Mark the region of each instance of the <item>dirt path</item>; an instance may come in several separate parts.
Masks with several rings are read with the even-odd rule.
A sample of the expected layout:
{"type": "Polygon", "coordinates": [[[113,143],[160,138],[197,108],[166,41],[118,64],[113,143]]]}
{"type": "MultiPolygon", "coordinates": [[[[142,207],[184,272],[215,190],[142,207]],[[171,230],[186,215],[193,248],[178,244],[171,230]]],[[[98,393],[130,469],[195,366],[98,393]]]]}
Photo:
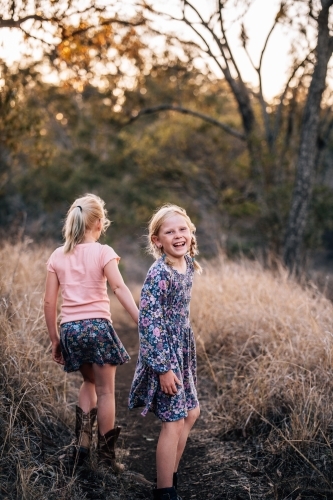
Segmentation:
{"type": "MultiPolygon", "coordinates": [[[[221,499],[240,500],[271,499],[276,498],[273,486],[268,476],[259,466],[258,450],[254,449],[249,443],[236,441],[221,441],[210,425],[209,410],[209,400],[211,400],[212,388],[209,381],[199,380],[199,393],[201,404],[201,416],[191,434],[181,463],[179,493],[184,500],[197,499],[223,500],[221,499]]],[[[123,448],[123,460],[128,470],[141,474],[149,481],[153,482],[156,476],[155,467],[155,450],[160,427],[158,419],[152,414],[142,417],[139,409],[128,411],[127,406],[127,399],[134,371],[138,348],[138,339],[136,330],[120,324],[115,326],[120,336],[132,358],[130,362],[120,367],[117,372],[116,386],[117,390],[117,423],[123,427],[120,444],[123,448]]],[[[146,499],[151,498],[150,493],[151,487],[147,484],[146,499]]],[[[129,499],[142,498],[142,490],[138,497],[131,493],[129,499]]]]}
{"type": "MultiPolygon", "coordinates": [[[[313,468],[308,464],[301,463],[298,455],[274,455],[265,441],[267,435],[245,438],[240,431],[235,430],[228,436],[220,435],[218,419],[211,416],[214,406],[214,387],[211,381],[199,376],[199,397],[201,408],[201,416],[191,433],[179,470],[179,486],[178,491],[183,500],[292,500],[333,500],[330,489],[328,494],[326,485],[313,479],[313,468]]],[[[128,411],[127,400],[134,372],[138,349],[138,337],[136,329],[128,325],[128,319],[114,314],[118,321],[113,325],[132,358],[130,362],[118,368],[116,382],[117,424],[122,426],[118,449],[122,463],[127,467],[125,473],[117,476],[97,466],[95,453],[92,454],[92,461],[68,477],[66,466],[68,453],[72,456],[68,442],[75,441],[73,433],[74,424],[70,429],[62,422],[45,422],[41,445],[42,455],[39,451],[35,459],[40,461],[41,470],[46,467],[53,476],[65,471],[64,475],[60,475],[59,486],[69,494],[59,497],[68,500],[151,500],[155,477],[155,451],[161,423],[152,413],[142,418],[140,409],[128,411]]],[[[77,386],[81,379],[77,374],[77,386]]],[[[49,481],[49,475],[44,481],[49,481]]]]}

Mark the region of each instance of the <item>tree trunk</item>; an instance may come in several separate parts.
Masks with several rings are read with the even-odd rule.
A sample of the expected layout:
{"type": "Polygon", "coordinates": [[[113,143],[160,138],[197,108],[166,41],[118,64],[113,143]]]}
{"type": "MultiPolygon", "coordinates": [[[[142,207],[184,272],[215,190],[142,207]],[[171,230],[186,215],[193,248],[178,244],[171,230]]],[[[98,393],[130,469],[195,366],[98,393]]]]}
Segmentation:
{"type": "Polygon", "coordinates": [[[317,151],[317,142],[322,94],[324,90],[328,64],[332,51],[332,39],[329,34],[328,21],[330,8],[333,3],[333,0],[322,2],[323,7],[318,18],[318,36],[316,52],[316,62],[311,83],[309,89],[302,122],[301,135],[295,182],[285,237],[283,258],[285,263],[291,272],[299,273],[301,265],[301,251],[305,228],[312,191],[317,151]]]}
{"type": "Polygon", "coordinates": [[[264,171],[262,163],[262,154],[260,140],[256,136],[255,132],[256,126],[255,117],[248,89],[241,80],[235,80],[228,69],[225,69],[224,75],[235,97],[242,120],[245,138],[250,160],[251,178],[253,183],[252,188],[258,201],[263,201],[264,181],[264,171]]]}

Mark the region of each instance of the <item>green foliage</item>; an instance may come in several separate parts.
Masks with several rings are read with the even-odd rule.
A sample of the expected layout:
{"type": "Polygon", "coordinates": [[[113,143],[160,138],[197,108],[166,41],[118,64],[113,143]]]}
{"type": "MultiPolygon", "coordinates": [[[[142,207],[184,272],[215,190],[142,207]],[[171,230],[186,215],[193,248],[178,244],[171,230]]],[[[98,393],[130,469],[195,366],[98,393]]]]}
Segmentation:
{"type": "MultiPolygon", "coordinates": [[[[196,224],[202,241],[201,250],[208,255],[213,251],[213,246],[223,232],[228,232],[230,251],[253,252],[257,246],[268,246],[275,251],[280,252],[291,197],[292,175],[289,170],[287,157],[280,162],[284,169],[277,183],[272,171],[270,184],[266,185],[264,208],[253,195],[248,153],[244,144],[219,129],[196,118],[169,112],[146,116],[130,125],[126,125],[127,118],[134,112],[147,106],[163,103],[174,103],[218,117],[223,116],[224,121],[234,127],[239,126],[236,105],[224,83],[217,82],[178,61],[167,66],[155,65],[149,74],[141,74],[134,89],[125,91],[118,86],[120,78],[109,75],[109,86],[102,90],[87,84],[81,93],[67,85],[56,86],[43,83],[35,67],[12,71],[2,65],[2,78],[5,83],[0,92],[1,117],[0,122],[1,159],[0,168],[0,214],[2,226],[15,232],[22,222],[24,212],[28,217],[27,231],[35,238],[50,237],[60,240],[62,220],[72,199],[86,192],[95,192],[105,199],[113,223],[109,237],[113,240],[130,235],[141,236],[153,210],[165,202],[177,203],[188,209],[196,224]]],[[[330,190],[319,186],[315,191],[307,240],[308,246],[320,246],[322,233],[331,231],[331,213],[330,190]]],[[[267,155],[266,166],[268,174],[272,159],[267,155]]]]}

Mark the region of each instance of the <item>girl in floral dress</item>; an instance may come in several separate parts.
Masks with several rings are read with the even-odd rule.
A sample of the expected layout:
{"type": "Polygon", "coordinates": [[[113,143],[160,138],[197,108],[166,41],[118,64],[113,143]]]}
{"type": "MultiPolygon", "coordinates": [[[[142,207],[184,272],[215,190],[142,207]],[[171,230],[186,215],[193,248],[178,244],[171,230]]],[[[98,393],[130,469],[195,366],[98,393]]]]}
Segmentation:
{"type": "Polygon", "coordinates": [[[77,449],[75,463],[81,465],[89,454],[92,436],[92,429],[97,415],[98,431],[98,454],[99,462],[112,468],[114,472],[121,472],[124,466],[115,461],[115,444],[119,435],[120,427],[115,427],[115,378],[116,366],[126,362],[130,359],[128,354],[113,328],[111,321],[110,306],[106,284],[107,280],[118,299],[137,324],[138,318],[138,309],[130,292],[123,280],[118,268],[119,257],[111,247],[99,244],[98,239],[111,223],[108,219],[103,200],[91,193],[74,201],[68,212],[63,231],[66,243],[54,251],[48,261],[44,305],[45,318],[52,345],[52,356],[54,361],[63,365],[66,372],[80,371],[83,379],[76,408],[76,425],[77,449]],[[57,298],[60,289],[62,296],[60,331],[59,336],[57,322],[57,298]]]}
{"type": "Polygon", "coordinates": [[[184,209],[174,205],[165,205],[156,212],[150,221],[148,239],[149,250],[157,259],[149,270],[141,293],[139,319],[140,350],[129,399],[129,408],[144,407],[142,415],[146,415],[148,411],[153,411],[162,422],[162,426],[156,450],[157,488],[153,491],[155,500],[177,500],[177,473],[179,462],[183,453],[189,433],[200,413],[196,387],[196,357],[195,342],[189,319],[189,309],[193,276],[195,270],[201,272],[201,266],[194,260],[194,256],[198,253],[194,226],[184,209]]]}

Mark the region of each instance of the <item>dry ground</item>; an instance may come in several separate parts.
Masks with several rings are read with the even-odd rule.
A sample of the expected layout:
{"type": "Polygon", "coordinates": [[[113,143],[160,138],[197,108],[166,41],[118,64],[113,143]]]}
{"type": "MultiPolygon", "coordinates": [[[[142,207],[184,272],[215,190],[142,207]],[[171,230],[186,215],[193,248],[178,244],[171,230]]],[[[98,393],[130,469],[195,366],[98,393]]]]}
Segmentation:
{"type": "MultiPolygon", "coordinates": [[[[248,443],[241,440],[229,441],[223,441],[219,438],[210,421],[209,414],[210,401],[215,390],[214,386],[209,379],[202,379],[199,386],[202,411],[201,417],[192,432],[181,464],[179,492],[184,500],[197,499],[203,500],[208,499],[214,500],[231,499],[235,500],[275,498],[273,484],[263,470],[258,469],[258,454],[256,449],[248,443]]],[[[117,380],[117,409],[118,423],[123,427],[122,444],[124,451],[124,460],[129,470],[142,474],[148,480],[154,483],[155,475],[155,450],[160,427],[158,419],[152,414],[142,417],[139,410],[129,411],[127,407],[127,398],[134,371],[138,345],[136,330],[118,326],[118,332],[126,345],[132,357],[131,361],[118,369],[117,380]]],[[[131,492],[128,497],[130,499],[143,498],[131,492]]],[[[149,486],[146,499],[150,498],[149,486]]]]}

